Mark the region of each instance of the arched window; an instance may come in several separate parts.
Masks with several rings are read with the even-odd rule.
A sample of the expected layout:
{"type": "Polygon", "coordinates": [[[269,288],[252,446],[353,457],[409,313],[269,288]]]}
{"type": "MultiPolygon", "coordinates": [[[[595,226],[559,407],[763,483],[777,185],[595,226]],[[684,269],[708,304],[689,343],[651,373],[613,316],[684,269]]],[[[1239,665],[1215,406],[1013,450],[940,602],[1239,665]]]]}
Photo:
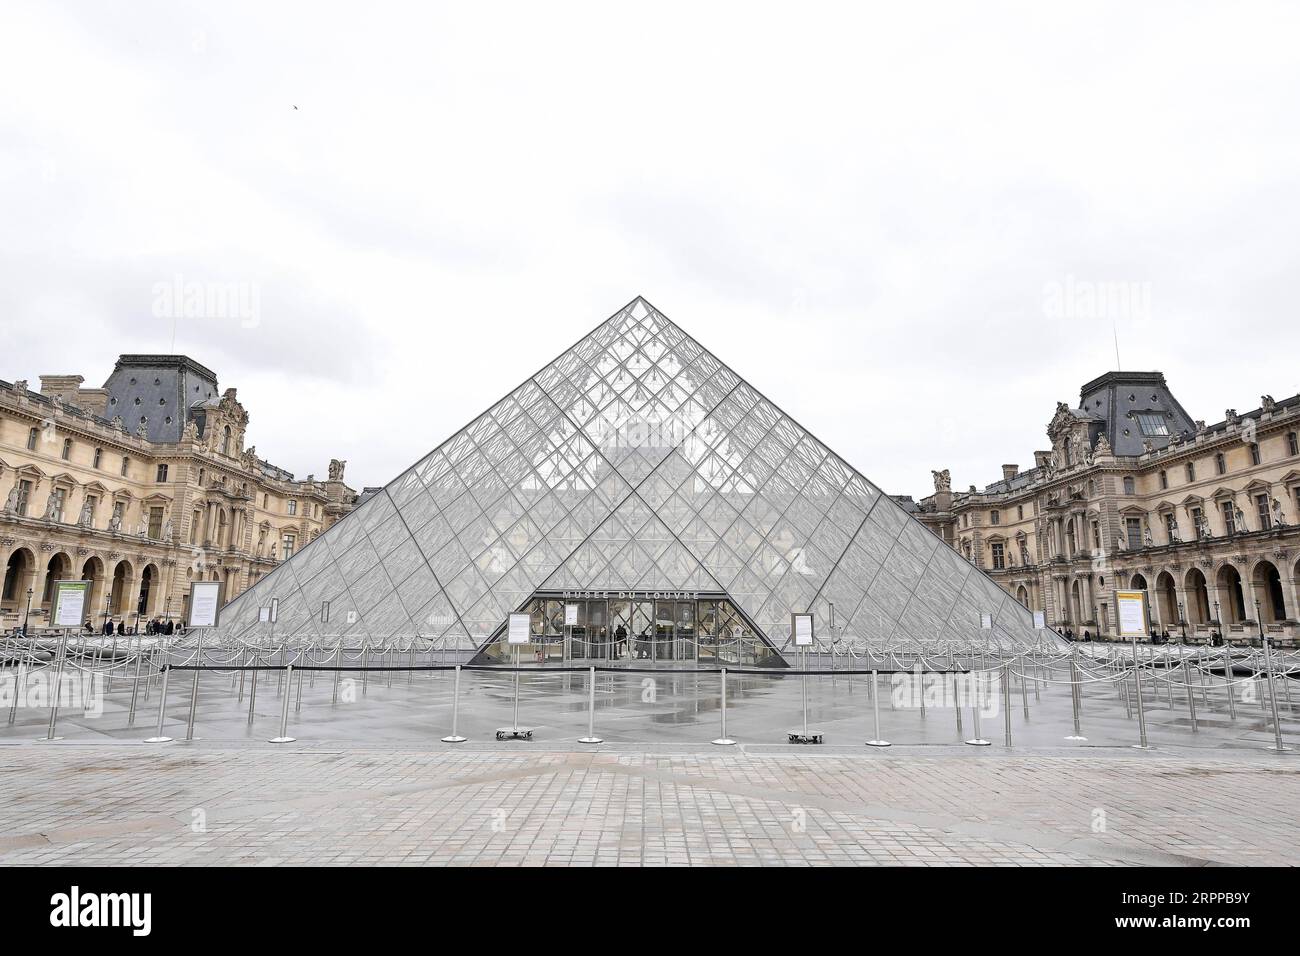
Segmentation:
{"type": "Polygon", "coordinates": [[[1256,443],[1252,443],[1248,446],[1249,448],[1250,456],[1252,465],[1259,465],[1261,461],[1260,446],[1256,443]]]}
{"type": "Polygon", "coordinates": [[[1226,460],[1223,453],[1216,453],[1215,458],[1216,474],[1222,475],[1226,473],[1226,460]]]}
{"type": "Polygon", "coordinates": [[[70,460],[73,444],[71,437],[64,440],[61,456],[64,461],[70,460]]]}
{"type": "Polygon", "coordinates": [[[102,452],[102,448],[95,448],[93,456],[93,467],[98,470],[101,466],[102,452]]]}
{"type": "Polygon", "coordinates": [[[222,449],[222,454],[228,456],[231,454],[231,445],[232,435],[230,426],[225,426],[223,434],[222,449]]]}
{"type": "Polygon", "coordinates": [[[36,450],[38,438],[38,428],[32,427],[29,431],[27,443],[27,450],[32,451],[36,450]]]}

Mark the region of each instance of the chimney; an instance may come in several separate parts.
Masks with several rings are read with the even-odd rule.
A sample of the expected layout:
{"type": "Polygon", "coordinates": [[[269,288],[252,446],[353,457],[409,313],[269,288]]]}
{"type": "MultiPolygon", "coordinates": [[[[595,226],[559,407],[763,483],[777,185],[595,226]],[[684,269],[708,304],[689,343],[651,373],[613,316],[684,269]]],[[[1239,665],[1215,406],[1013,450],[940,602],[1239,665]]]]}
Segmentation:
{"type": "Polygon", "coordinates": [[[1019,468],[1018,464],[1003,464],[1002,467],[1003,479],[1008,482],[1017,476],[1019,468]]]}
{"type": "Polygon", "coordinates": [[[40,376],[41,385],[40,394],[52,398],[57,397],[70,404],[76,404],[77,396],[81,385],[84,381],[84,377],[80,375],[54,375],[46,374],[40,376]]]}

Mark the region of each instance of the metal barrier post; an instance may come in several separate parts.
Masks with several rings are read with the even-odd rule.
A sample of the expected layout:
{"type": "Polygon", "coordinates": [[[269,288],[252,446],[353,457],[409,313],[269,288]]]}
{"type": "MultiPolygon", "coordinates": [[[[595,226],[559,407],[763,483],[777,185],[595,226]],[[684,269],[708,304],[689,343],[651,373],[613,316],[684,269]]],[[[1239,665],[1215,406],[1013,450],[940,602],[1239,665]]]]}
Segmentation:
{"type": "Polygon", "coordinates": [[[1011,706],[1010,670],[1008,664],[1004,664],[1002,670],[1003,692],[1005,746],[1012,747],[1011,706]]]}
{"type": "Polygon", "coordinates": [[[1065,737],[1066,740],[1083,741],[1087,739],[1081,732],[1081,705],[1078,676],[1077,660],[1072,656],[1070,662],[1070,678],[1073,715],[1073,734],[1065,737]]]}
{"type": "Polygon", "coordinates": [[[975,679],[974,683],[975,691],[973,697],[972,710],[973,738],[966,740],[964,743],[975,746],[990,746],[991,742],[981,737],[979,714],[982,683],[982,671],[972,675],[975,679]]]}
{"type": "Polygon", "coordinates": [[[287,735],[287,728],[291,687],[294,669],[293,664],[288,664],[284,673],[286,683],[282,700],[282,709],[279,735],[268,741],[272,743],[285,743],[292,742],[297,739],[287,735]]]}
{"type": "Polygon", "coordinates": [[[343,656],[341,646],[335,650],[334,663],[335,668],[333,681],[332,704],[337,704],[338,700],[338,694],[343,656]]]}
{"type": "MultiPolygon", "coordinates": [[[[298,670],[295,692],[295,703],[294,710],[295,714],[300,713],[301,709],[302,690],[303,678],[301,669],[298,670]]],[[[314,676],[314,669],[312,673],[314,676]]]]}
{"type": "Polygon", "coordinates": [[[713,744],[722,746],[733,745],[737,742],[728,737],[726,729],[727,671],[727,667],[721,668],[721,704],[720,708],[721,724],[721,732],[720,737],[712,741],[713,744]]]}
{"type": "Polygon", "coordinates": [[[1138,660],[1137,643],[1136,636],[1132,639],[1133,661],[1133,673],[1137,698],[1137,710],[1140,741],[1136,749],[1149,749],[1141,680],[1141,668],[1138,660]]]}
{"type": "Polygon", "coordinates": [[[1267,683],[1274,726],[1275,742],[1267,748],[1278,753],[1288,752],[1291,748],[1285,746],[1282,738],[1276,688],[1274,681],[1272,658],[1269,638],[1263,637],[1264,652],[1267,683]]]}
{"type": "Polygon", "coordinates": [[[247,721],[248,725],[251,726],[254,718],[255,701],[260,675],[260,671],[254,670],[252,674],[249,711],[247,721]]]}
{"type": "Polygon", "coordinates": [[[452,729],[450,734],[442,738],[443,742],[455,743],[464,742],[467,738],[458,734],[458,717],[461,665],[457,664],[455,668],[452,719],[452,729]]]}
{"type": "Polygon", "coordinates": [[[163,735],[164,714],[167,696],[170,665],[165,663],[163,667],[163,671],[156,730],[155,736],[148,738],[143,742],[154,743],[170,742],[172,738],[163,735]]]}
{"type": "Polygon", "coordinates": [[[865,743],[869,746],[881,748],[891,746],[891,742],[881,739],[879,709],[879,695],[877,691],[878,672],[873,669],[871,673],[871,685],[872,691],[871,695],[873,708],[873,723],[874,731],[873,738],[865,743]]]}
{"type": "Polygon", "coordinates": [[[191,699],[185,741],[192,741],[195,721],[197,700],[202,663],[202,656],[203,632],[200,632],[196,656],[196,669],[193,677],[191,699]]]}
{"type": "MultiPolygon", "coordinates": [[[[956,728],[959,741],[964,739],[964,731],[962,717],[962,704],[960,691],[962,675],[958,673],[954,673],[953,678],[953,699],[955,703],[954,709],[956,720],[956,728]]],[[[955,660],[953,665],[955,668],[955,660]]]]}
{"type": "Polygon", "coordinates": [[[589,670],[588,686],[589,690],[588,700],[589,718],[588,732],[586,736],[579,738],[578,742],[586,744],[599,744],[603,739],[595,735],[594,726],[595,680],[597,674],[593,665],[589,670]]]}
{"type": "Polygon", "coordinates": [[[1182,661],[1192,733],[1198,733],[1198,728],[1195,700],[1190,675],[1190,666],[1187,657],[1184,656],[1182,661]]]}
{"type": "Polygon", "coordinates": [[[1224,654],[1225,658],[1224,665],[1224,676],[1230,720],[1236,718],[1236,710],[1234,689],[1233,685],[1235,676],[1231,653],[1231,647],[1225,642],[1224,654]]]}
{"type": "Polygon", "coordinates": [[[134,724],[142,663],[142,652],[137,638],[136,657],[136,663],[134,679],[132,683],[132,691],[128,719],[128,727],[133,727],[134,724]]]}
{"type": "Polygon", "coordinates": [[[60,694],[60,688],[63,669],[67,651],[68,634],[64,630],[56,656],[56,663],[55,672],[51,687],[52,692],[51,709],[49,723],[45,740],[50,741],[58,739],[55,734],[60,694]]]}

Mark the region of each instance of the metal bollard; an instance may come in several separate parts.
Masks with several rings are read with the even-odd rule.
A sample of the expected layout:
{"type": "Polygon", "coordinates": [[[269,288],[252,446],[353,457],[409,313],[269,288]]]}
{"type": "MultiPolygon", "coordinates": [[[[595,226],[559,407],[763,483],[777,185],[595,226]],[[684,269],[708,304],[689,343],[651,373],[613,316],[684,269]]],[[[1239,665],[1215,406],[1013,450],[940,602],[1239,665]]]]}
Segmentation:
{"type": "Polygon", "coordinates": [[[1235,677],[1230,646],[1225,642],[1224,678],[1230,719],[1236,719],[1236,709],[1233,683],[1235,677]]]}
{"type": "Polygon", "coordinates": [[[982,684],[982,672],[972,675],[976,678],[974,684],[975,690],[972,705],[972,712],[973,738],[966,740],[964,743],[975,746],[990,746],[991,742],[981,737],[979,713],[982,684]]]}
{"type": "Polygon", "coordinates": [[[458,714],[461,665],[455,665],[455,671],[453,696],[452,727],[451,734],[440,739],[444,742],[455,743],[464,742],[467,738],[458,734],[458,714]]]}
{"type": "Polygon", "coordinates": [[[255,706],[255,701],[260,675],[260,671],[255,670],[252,672],[251,689],[249,697],[250,701],[249,710],[247,722],[250,727],[253,723],[255,706]]]}
{"type": "Polygon", "coordinates": [[[1012,747],[1011,707],[1010,665],[1004,664],[1002,669],[1004,722],[1005,746],[1012,747]]]}
{"type": "Polygon", "coordinates": [[[730,745],[734,745],[737,741],[728,737],[726,729],[726,699],[727,677],[727,670],[724,666],[721,670],[721,704],[720,708],[721,724],[721,733],[720,737],[712,741],[713,744],[723,746],[730,745]]]}
{"type": "Polygon", "coordinates": [[[1134,637],[1132,641],[1133,657],[1133,673],[1136,691],[1138,721],[1140,740],[1137,749],[1149,749],[1144,704],[1142,695],[1141,672],[1137,654],[1137,641],[1134,637]]]}
{"type": "Polygon", "coordinates": [[[338,704],[338,695],[341,672],[342,658],[341,653],[336,653],[334,676],[333,681],[332,704],[338,704]]]}
{"type": "Polygon", "coordinates": [[[1197,734],[1198,728],[1195,699],[1190,676],[1190,666],[1187,658],[1183,657],[1183,667],[1185,684],[1192,732],[1197,734]]]}
{"type": "Polygon", "coordinates": [[[143,742],[152,743],[170,742],[172,738],[163,735],[164,714],[167,696],[170,668],[169,664],[164,664],[160,694],[156,733],[154,737],[148,738],[143,742]]]}
{"type": "MultiPolygon", "coordinates": [[[[301,669],[298,670],[295,692],[295,701],[294,712],[296,714],[301,712],[302,690],[303,678],[301,669]]],[[[314,676],[314,669],[312,673],[314,676]]]]}
{"type": "Polygon", "coordinates": [[[589,692],[589,723],[587,736],[578,738],[578,742],[586,744],[600,744],[603,739],[595,735],[594,724],[595,680],[596,676],[595,667],[591,666],[589,670],[588,686],[589,692]]]}
{"type": "Polygon", "coordinates": [[[959,691],[960,687],[961,675],[955,673],[953,676],[954,687],[953,699],[955,703],[954,709],[956,720],[956,727],[958,739],[961,740],[964,738],[964,731],[962,717],[962,709],[959,691]]]}
{"type": "Polygon", "coordinates": [[[202,645],[203,637],[200,633],[198,648],[196,655],[196,665],[198,665],[193,677],[191,699],[188,717],[185,741],[192,741],[195,721],[198,692],[202,660],[202,645]]]}
{"type": "Polygon", "coordinates": [[[362,687],[362,696],[367,697],[368,683],[369,650],[368,643],[363,646],[362,667],[363,676],[362,687]]]}
{"type": "Polygon", "coordinates": [[[1266,677],[1274,726],[1275,742],[1267,748],[1278,753],[1284,753],[1291,749],[1285,745],[1282,738],[1276,688],[1274,681],[1273,667],[1270,643],[1266,637],[1263,641],[1266,673],[1266,677]]]}
{"type": "Polygon", "coordinates": [[[128,723],[128,727],[132,727],[134,724],[139,686],[142,661],[142,654],[137,642],[136,659],[136,665],[134,679],[132,683],[132,694],[129,708],[128,723]]]}
{"type": "Polygon", "coordinates": [[[1074,731],[1072,735],[1068,735],[1064,739],[1068,740],[1083,741],[1087,739],[1081,732],[1081,696],[1079,688],[1077,661],[1072,657],[1070,663],[1070,672],[1071,694],[1073,714],[1073,725],[1074,731]]]}
{"type": "Polygon", "coordinates": [[[879,696],[877,687],[878,673],[874,668],[871,673],[871,694],[873,709],[873,718],[874,734],[872,739],[865,742],[869,746],[882,748],[891,746],[891,742],[881,739],[879,709],[879,696]]]}
{"type": "Polygon", "coordinates": [[[55,735],[59,703],[61,679],[67,650],[67,633],[65,632],[62,637],[59,649],[56,656],[56,664],[54,677],[51,685],[52,693],[50,719],[45,740],[50,741],[57,739],[55,735]]]}
{"type": "Polygon", "coordinates": [[[294,665],[288,664],[284,673],[285,685],[282,701],[282,709],[279,735],[267,741],[273,743],[285,743],[292,742],[297,739],[287,735],[287,729],[291,686],[293,679],[294,665]]]}

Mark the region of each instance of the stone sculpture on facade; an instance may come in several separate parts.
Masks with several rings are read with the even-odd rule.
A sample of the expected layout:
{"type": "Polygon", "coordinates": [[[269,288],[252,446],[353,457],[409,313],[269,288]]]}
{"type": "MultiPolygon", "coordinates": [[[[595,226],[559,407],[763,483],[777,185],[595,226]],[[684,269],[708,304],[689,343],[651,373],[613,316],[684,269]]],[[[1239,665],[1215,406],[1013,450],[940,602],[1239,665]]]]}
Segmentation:
{"type": "Polygon", "coordinates": [[[83,529],[88,529],[92,527],[93,519],[93,505],[92,501],[88,499],[83,504],[76,526],[83,529]]]}

